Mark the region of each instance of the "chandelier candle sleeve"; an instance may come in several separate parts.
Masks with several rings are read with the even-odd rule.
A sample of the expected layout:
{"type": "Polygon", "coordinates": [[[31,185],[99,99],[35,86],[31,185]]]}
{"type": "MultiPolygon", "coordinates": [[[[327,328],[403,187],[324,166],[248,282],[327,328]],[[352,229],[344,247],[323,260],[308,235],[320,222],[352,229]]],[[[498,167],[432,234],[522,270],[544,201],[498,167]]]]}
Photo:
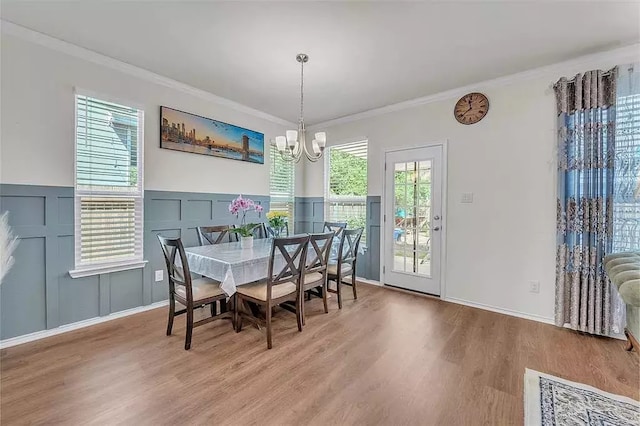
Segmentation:
{"type": "Polygon", "coordinates": [[[312,141],[312,152],[309,151],[306,144],[306,132],[303,113],[304,105],[304,65],[309,59],[308,55],[301,53],[296,56],[296,60],[301,64],[300,106],[300,116],[297,130],[286,130],[286,136],[277,136],[273,142],[284,160],[299,162],[303,154],[311,162],[315,162],[323,157],[326,144],[326,132],[316,132],[315,137],[312,141]]]}

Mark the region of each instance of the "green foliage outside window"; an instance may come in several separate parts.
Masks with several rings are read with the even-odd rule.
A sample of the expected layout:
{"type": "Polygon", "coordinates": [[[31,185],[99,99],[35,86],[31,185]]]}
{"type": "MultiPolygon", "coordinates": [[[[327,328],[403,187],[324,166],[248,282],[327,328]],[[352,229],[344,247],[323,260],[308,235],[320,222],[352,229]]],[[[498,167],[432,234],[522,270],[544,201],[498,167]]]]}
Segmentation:
{"type": "Polygon", "coordinates": [[[330,149],[330,176],[329,189],[331,196],[359,196],[366,197],[367,193],[367,159],[363,158],[335,149],[330,149]]]}

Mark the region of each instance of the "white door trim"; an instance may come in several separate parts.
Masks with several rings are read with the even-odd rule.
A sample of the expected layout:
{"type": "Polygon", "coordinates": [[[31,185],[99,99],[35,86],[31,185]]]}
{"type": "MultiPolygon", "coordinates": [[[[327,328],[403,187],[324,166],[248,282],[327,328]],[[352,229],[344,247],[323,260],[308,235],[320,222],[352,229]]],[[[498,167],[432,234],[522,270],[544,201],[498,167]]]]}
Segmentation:
{"type": "MultiPolygon", "coordinates": [[[[446,285],[447,235],[448,229],[447,216],[447,205],[448,165],[448,139],[445,140],[422,144],[389,149],[382,152],[380,169],[385,177],[385,164],[387,153],[423,148],[442,146],[442,198],[441,207],[442,221],[440,269],[440,294],[438,297],[443,300],[447,300],[446,285]]],[[[386,246],[386,222],[384,222],[384,216],[387,210],[386,199],[387,201],[386,184],[382,186],[381,212],[383,216],[383,223],[380,229],[380,239],[381,243],[380,252],[380,276],[382,285],[386,287],[384,275],[384,267],[386,260],[385,250],[386,246]]]]}

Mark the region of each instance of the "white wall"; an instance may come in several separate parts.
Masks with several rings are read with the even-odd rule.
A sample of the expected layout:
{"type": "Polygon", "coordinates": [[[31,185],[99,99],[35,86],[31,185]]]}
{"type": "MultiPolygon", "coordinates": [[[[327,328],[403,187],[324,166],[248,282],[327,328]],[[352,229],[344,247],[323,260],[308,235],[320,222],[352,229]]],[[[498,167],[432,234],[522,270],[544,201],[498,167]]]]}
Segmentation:
{"type": "Polygon", "coordinates": [[[267,150],[263,165],[168,150],[159,148],[159,106],[163,105],[241,126],[264,133],[266,151],[270,139],[279,134],[283,134],[286,126],[255,116],[180,90],[82,59],[3,33],[1,43],[1,94],[2,114],[0,179],[2,183],[65,186],[74,186],[74,86],[79,88],[141,106],[145,111],[145,189],[157,190],[269,195],[269,158],[267,150]]]}
{"type": "MultiPolygon", "coordinates": [[[[331,126],[313,126],[327,131],[328,139],[334,144],[366,137],[369,141],[369,195],[382,195],[384,178],[382,170],[384,151],[448,140],[448,178],[446,278],[446,291],[443,297],[501,309],[543,320],[552,320],[554,311],[556,190],[556,125],[555,98],[551,85],[561,77],[594,68],[608,68],[618,63],[602,58],[590,64],[581,63],[579,67],[569,66],[524,79],[514,79],[510,84],[499,87],[493,85],[474,87],[488,96],[491,105],[488,115],[478,124],[468,126],[457,123],[453,115],[453,109],[458,96],[412,108],[331,126]],[[541,281],[540,294],[529,293],[529,280],[541,281]],[[462,204],[459,199],[464,192],[474,192],[474,203],[462,204]]],[[[323,164],[316,164],[306,168],[304,182],[306,196],[322,196],[323,164]]]]}

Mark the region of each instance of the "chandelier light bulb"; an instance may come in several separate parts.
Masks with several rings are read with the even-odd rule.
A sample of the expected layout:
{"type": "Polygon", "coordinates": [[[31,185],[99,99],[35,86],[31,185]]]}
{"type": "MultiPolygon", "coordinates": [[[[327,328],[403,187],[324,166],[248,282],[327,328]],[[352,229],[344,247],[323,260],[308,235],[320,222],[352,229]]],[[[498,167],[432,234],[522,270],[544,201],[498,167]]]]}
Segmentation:
{"type": "Polygon", "coordinates": [[[275,139],[277,149],[281,152],[285,150],[286,148],[287,143],[286,138],[285,136],[277,136],[275,139]]]}

